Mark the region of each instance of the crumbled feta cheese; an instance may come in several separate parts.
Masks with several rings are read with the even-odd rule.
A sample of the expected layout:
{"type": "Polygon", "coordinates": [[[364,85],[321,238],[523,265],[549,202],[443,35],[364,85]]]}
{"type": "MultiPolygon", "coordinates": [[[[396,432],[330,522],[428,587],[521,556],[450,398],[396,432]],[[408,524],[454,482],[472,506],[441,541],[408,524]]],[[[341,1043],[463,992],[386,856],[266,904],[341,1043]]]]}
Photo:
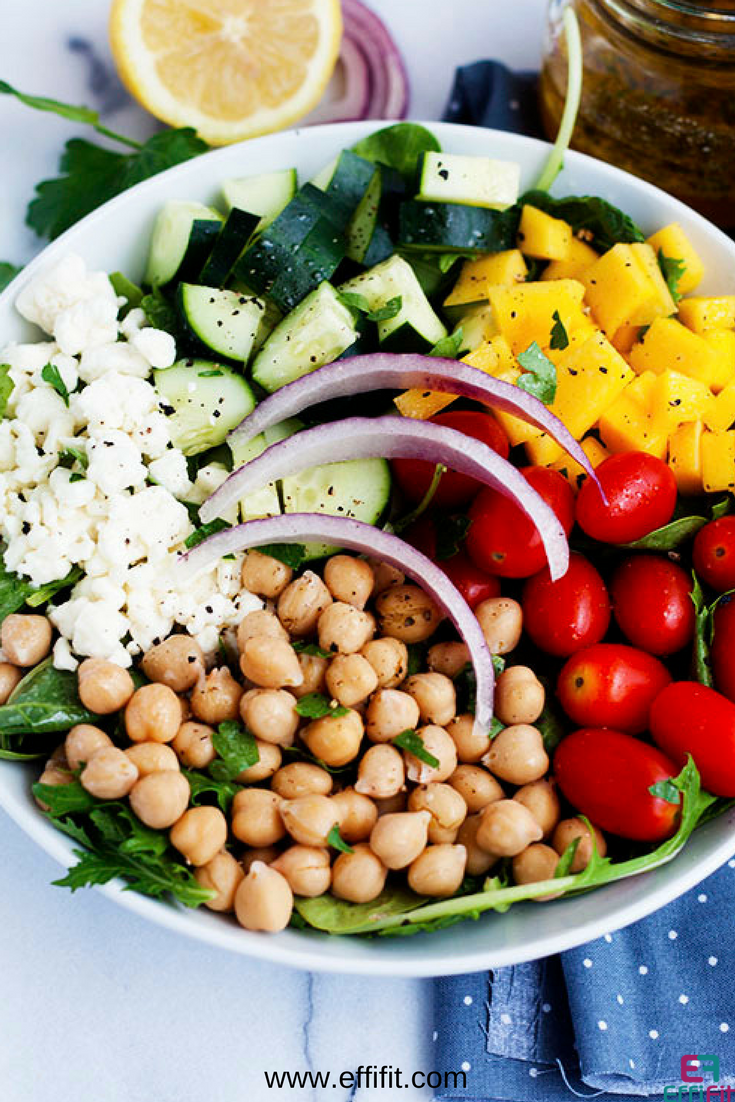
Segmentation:
{"type": "Polygon", "coordinates": [[[150,374],[150,366],[145,358],[125,341],[117,341],[113,338],[111,342],[85,349],[82,353],[79,363],[79,375],[84,382],[89,383],[101,378],[105,378],[112,372],[125,376],[145,378],[150,374]]]}
{"type": "Polygon", "coordinates": [[[126,315],[120,322],[120,331],[124,338],[129,341],[134,334],[147,325],[147,319],[144,309],[137,307],[128,311],[126,315]]]}
{"type": "Polygon", "coordinates": [[[62,352],[71,355],[76,355],[86,350],[115,341],[118,332],[117,319],[117,302],[115,297],[111,298],[96,297],[78,302],[59,313],[54,323],[53,334],[62,352]]]}
{"type": "Polygon", "coordinates": [[[98,486],[103,493],[109,496],[115,495],[126,489],[141,486],[145,483],[147,476],[147,469],[142,462],[140,450],[128,435],[118,430],[107,430],[98,436],[93,437],[88,448],[88,460],[87,478],[98,486]]]}
{"type": "Polygon", "coordinates": [[[45,384],[26,392],[17,404],[16,411],[17,419],[28,427],[33,435],[37,444],[44,446],[46,451],[57,451],[59,438],[73,436],[75,427],[74,419],[62,397],[51,387],[45,384]]]}
{"type": "Polygon", "coordinates": [[[67,639],[62,634],[56,641],[53,648],[53,664],[56,669],[71,671],[72,672],[76,670],[79,664],[78,660],[72,653],[67,639]]]}
{"type": "Polygon", "coordinates": [[[186,459],[179,449],[169,448],[158,458],[148,464],[149,474],[153,480],[161,485],[176,498],[185,499],[193,485],[188,476],[186,459]]]}
{"type": "Polygon", "coordinates": [[[140,329],[129,338],[131,344],[147,361],[153,368],[164,369],[172,366],[176,358],[176,347],[174,338],[168,333],[159,329],[149,327],[140,329]]]}
{"type": "Polygon", "coordinates": [[[23,317],[36,324],[48,334],[54,334],[57,321],[64,312],[81,303],[93,300],[108,304],[108,308],[114,311],[114,319],[117,314],[117,298],[107,275],[102,272],[88,272],[84,260],[76,255],[70,254],[65,256],[52,268],[35,277],[16,298],[16,308],[23,317]]]}

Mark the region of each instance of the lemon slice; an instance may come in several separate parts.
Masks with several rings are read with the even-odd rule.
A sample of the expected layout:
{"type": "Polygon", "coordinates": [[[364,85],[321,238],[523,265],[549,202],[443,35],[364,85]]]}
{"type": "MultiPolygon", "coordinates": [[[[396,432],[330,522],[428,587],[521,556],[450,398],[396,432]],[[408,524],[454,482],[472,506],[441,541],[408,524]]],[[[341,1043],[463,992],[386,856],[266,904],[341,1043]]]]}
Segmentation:
{"type": "Polygon", "coordinates": [[[110,24],[111,49],[122,80],[135,98],[154,115],[173,126],[193,126],[209,144],[222,145],[286,127],[309,112],[320,99],[334,69],[340,46],[342,24],[339,0],[113,0],[110,24]]]}

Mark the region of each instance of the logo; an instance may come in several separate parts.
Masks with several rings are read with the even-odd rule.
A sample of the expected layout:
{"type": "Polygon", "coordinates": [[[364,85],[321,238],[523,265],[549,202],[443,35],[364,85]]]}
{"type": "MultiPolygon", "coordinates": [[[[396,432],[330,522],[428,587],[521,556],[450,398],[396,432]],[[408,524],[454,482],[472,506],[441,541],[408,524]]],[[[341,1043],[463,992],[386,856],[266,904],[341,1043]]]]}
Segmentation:
{"type": "Polygon", "coordinates": [[[686,1054],[681,1057],[680,1066],[680,1074],[682,1085],[669,1085],[664,1088],[664,1099],[688,1099],[694,1102],[732,1102],[732,1087],[717,1085],[721,1072],[720,1058],[712,1054],[686,1054]],[[705,1087],[705,1080],[710,1084],[705,1087]]]}

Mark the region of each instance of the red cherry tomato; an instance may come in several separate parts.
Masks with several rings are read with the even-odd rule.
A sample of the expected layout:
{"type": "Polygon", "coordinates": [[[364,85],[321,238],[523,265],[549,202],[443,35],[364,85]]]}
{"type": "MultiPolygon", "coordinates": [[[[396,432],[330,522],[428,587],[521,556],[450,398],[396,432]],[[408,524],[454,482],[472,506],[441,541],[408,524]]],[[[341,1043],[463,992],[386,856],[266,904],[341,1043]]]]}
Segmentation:
{"type": "Polygon", "coordinates": [[[500,582],[496,576],[488,574],[478,568],[468,557],[463,550],[449,559],[438,562],[441,567],[460,592],[472,609],[486,599],[499,596],[501,592],[500,582]]]}
{"type": "Polygon", "coordinates": [[[427,515],[423,515],[400,534],[401,538],[410,544],[429,558],[434,559],[436,552],[436,530],[433,519],[427,515]]]}
{"type": "Polygon", "coordinates": [[[726,596],[717,603],[714,615],[714,633],[711,649],[711,658],[716,689],[731,701],[735,701],[735,596],[726,596]]]}
{"type": "Polygon", "coordinates": [[[646,554],[626,558],[615,572],[611,584],[614,615],[618,625],[630,643],[654,655],[674,654],[690,642],[694,635],[696,616],[691,596],[693,584],[690,576],[683,568],[662,555],[646,554]]]}
{"type": "Polygon", "coordinates": [[[712,521],[699,530],[695,538],[693,548],[693,564],[698,575],[717,592],[724,592],[735,587],[735,516],[725,516],[712,521]]]}
{"type": "Polygon", "coordinates": [[[611,544],[627,543],[639,539],[670,521],[677,499],[676,479],[667,464],[654,456],[641,452],[627,452],[611,456],[595,469],[608,501],[606,505],[597,486],[591,478],[585,479],[577,498],[576,520],[585,533],[592,538],[611,544]]]}
{"type": "Polygon", "coordinates": [[[523,622],[525,630],[536,645],[549,654],[565,657],[604,638],[610,622],[610,601],[604,581],[593,565],[579,553],[572,552],[568,572],[556,582],[551,580],[548,568],[527,580],[522,594],[523,622]]]}
{"type": "MultiPolygon", "coordinates": [[[[472,522],[466,542],[466,549],[473,562],[484,571],[504,577],[528,577],[540,571],[546,564],[546,555],[537,529],[517,504],[500,492],[485,487],[474,500],[469,513],[472,522]]],[[[574,524],[574,494],[568,482],[559,472],[543,467],[524,467],[521,472],[529,483],[553,509],[568,535],[574,524]]]]}
{"type": "Polygon", "coordinates": [[[651,704],[658,695],[672,680],[670,673],[658,659],[638,649],[621,644],[599,643],[577,652],[566,662],[559,675],[557,693],[563,708],[574,722],[586,726],[612,727],[630,734],[638,734],[647,728],[651,704]]]}
{"type": "Polygon", "coordinates": [[[698,682],[674,682],[661,692],[652,705],[650,719],[650,730],[655,743],[670,756],[679,769],[686,763],[687,755],[691,754],[699,771],[704,788],[718,796],[735,797],[735,704],[716,691],[698,682]]]}
{"type": "MultiPolygon", "coordinates": [[[[502,428],[491,414],[478,411],[450,411],[431,418],[431,422],[454,429],[483,442],[500,455],[507,459],[509,452],[509,441],[502,428]]],[[[430,487],[436,465],[427,461],[400,458],[392,461],[392,468],[399,485],[408,500],[414,503],[420,502],[430,487]]],[[[442,477],[432,502],[437,508],[456,509],[467,505],[483,486],[476,479],[448,470],[442,477]]]]}
{"type": "Polygon", "coordinates": [[[675,833],[680,806],[651,794],[649,790],[652,785],[678,775],[676,765],[660,750],[622,732],[610,729],[583,728],[564,738],[557,748],[554,760],[554,772],[561,791],[573,806],[603,830],[632,840],[653,842],[662,841],[675,833]]]}

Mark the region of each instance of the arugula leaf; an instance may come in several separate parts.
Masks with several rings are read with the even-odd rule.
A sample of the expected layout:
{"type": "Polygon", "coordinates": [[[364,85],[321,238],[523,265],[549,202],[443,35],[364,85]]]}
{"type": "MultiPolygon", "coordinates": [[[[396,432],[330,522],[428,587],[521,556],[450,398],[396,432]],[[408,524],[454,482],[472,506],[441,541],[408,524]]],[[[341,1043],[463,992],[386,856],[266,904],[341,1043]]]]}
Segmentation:
{"type": "Polygon", "coordinates": [[[441,151],[441,147],[435,136],[423,126],[413,123],[397,123],[370,134],[352,147],[352,151],[371,162],[384,164],[397,170],[409,185],[413,185],[421,155],[427,151],[441,151]]]}
{"type": "Polygon", "coordinates": [[[556,396],[557,382],[557,374],[555,365],[545,355],[535,340],[526,350],[518,355],[517,359],[524,371],[518,379],[516,385],[533,395],[546,404],[552,404],[556,396]]]}
{"type": "Polygon", "coordinates": [[[672,804],[677,805],[681,804],[681,794],[679,790],[672,780],[662,780],[650,786],[648,790],[650,794],[672,804]]]}
{"type": "Polygon", "coordinates": [[[295,640],[292,644],[294,651],[309,656],[314,656],[324,658],[329,658],[333,657],[332,653],[320,647],[315,643],[310,643],[303,640],[295,640]]]}
{"type": "Polygon", "coordinates": [[[459,252],[443,253],[435,255],[435,261],[441,274],[444,275],[449,272],[457,261],[467,259],[472,260],[477,259],[477,254],[473,252],[468,251],[464,253],[460,251],[459,252]]]}
{"type": "Polygon", "coordinates": [[[414,730],[408,729],[399,734],[391,740],[393,745],[410,753],[419,760],[433,768],[437,768],[440,764],[439,760],[426,749],[424,743],[423,738],[414,730]]]}
{"type": "Polygon", "coordinates": [[[470,517],[463,515],[455,515],[448,517],[442,518],[442,523],[437,526],[436,537],[435,557],[437,561],[445,561],[458,554],[467,536],[472,523],[470,517]]]}
{"type": "Polygon", "coordinates": [[[13,279],[18,275],[22,268],[9,262],[0,261],[0,292],[4,290],[13,279]]]}
{"type": "Polygon", "coordinates": [[[552,317],[554,324],[551,329],[550,342],[550,348],[553,350],[565,350],[569,345],[569,340],[567,332],[560,316],[559,311],[554,311],[552,317]]]}
{"type": "Polygon", "coordinates": [[[10,370],[10,365],[6,364],[0,364],[0,417],[4,417],[7,406],[7,403],[14,389],[14,384],[9,374],[10,370]]]}
{"type": "Polygon", "coordinates": [[[191,792],[190,801],[193,806],[198,806],[206,802],[202,797],[210,793],[214,795],[217,803],[224,814],[229,815],[230,810],[233,799],[242,786],[227,780],[218,780],[211,776],[207,776],[197,771],[182,769],[182,773],[189,783],[191,792]]]}
{"type": "Polygon", "coordinates": [[[445,337],[441,339],[429,350],[428,355],[431,356],[452,359],[457,359],[462,346],[463,334],[461,327],[445,337]]]}
{"type": "Polygon", "coordinates": [[[109,279],[116,294],[125,298],[127,302],[122,314],[123,317],[129,310],[140,306],[143,298],[143,292],[141,288],[129,280],[127,276],[117,270],[109,275],[109,279]]]}
{"type": "Polygon", "coordinates": [[[504,731],[506,725],[501,722],[498,718],[494,716],[491,722],[491,727],[488,738],[492,741],[503,729],[504,731]]]}
{"type": "Polygon", "coordinates": [[[306,556],[306,547],[302,544],[295,543],[291,544],[271,544],[259,546],[257,549],[260,553],[270,556],[294,570],[299,569],[303,562],[306,556]]]}
{"type": "Polygon", "coordinates": [[[174,307],[164,295],[160,288],[156,287],[152,292],[143,296],[140,305],[146,315],[146,319],[152,327],[163,330],[176,337],[179,331],[179,321],[174,307]]]}
{"type": "Polygon", "coordinates": [[[226,721],[219,724],[217,731],[212,736],[212,742],[220,760],[211,763],[210,772],[214,779],[221,782],[232,780],[245,770],[255,765],[260,759],[255,737],[236,721],[226,721]]]}
{"type": "Polygon", "coordinates": [[[584,231],[586,240],[599,252],[605,252],[617,243],[645,242],[644,234],[627,215],[605,200],[597,196],[574,196],[555,198],[542,191],[532,189],[521,197],[519,204],[529,204],[569,223],[575,232],[584,231]]]}
{"type": "Polygon", "coordinates": [[[316,897],[295,897],[295,906],[297,913],[311,927],[334,934],[350,934],[369,930],[374,923],[387,921],[393,916],[401,918],[412,910],[420,907],[426,903],[426,898],[416,895],[406,888],[392,887],[386,889],[373,900],[367,903],[349,903],[328,894],[316,897]]]}
{"type": "Polygon", "coordinates": [[[541,733],[545,750],[549,755],[557,747],[567,732],[567,728],[561,710],[557,708],[553,691],[553,684],[546,679],[542,678],[546,694],[544,707],[540,716],[534,724],[541,733]]]}
{"type": "Polygon", "coordinates": [[[28,672],[17,685],[6,703],[0,707],[0,738],[4,749],[16,749],[5,742],[8,738],[29,734],[44,734],[61,731],[65,732],[78,723],[95,723],[98,718],[81,704],[77,689],[77,677],[73,672],[55,669],[52,664],[52,659],[48,658],[38,666],[28,672]]]}
{"type": "Polygon", "coordinates": [[[342,839],[338,823],[335,823],[328,833],[327,840],[327,844],[342,853],[350,854],[354,854],[354,849],[342,839]]]}
{"type": "Polygon", "coordinates": [[[66,785],[49,785],[38,782],[32,786],[33,795],[40,800],[47,806],[49,815],[55,818],[82,812],[88,812],[97,806],[99,801],[86,790],[77,778],[66,785]]]}
{"type": "Polygon", "coordinates": [[[231,527],[230,523],[220,518],[215,518],[214,520],[202,525],[189,535],[184,542],[185,548],[190,549],[196,546],[212,535],[231,527]]]}
{"type": "Polygon", "coordinates": [[[364,314],[369,322],[379,322],[393,319],[401,312],[403,300],[401,295],[394,296],[387,301],[384,306],[372,309],[364,295],[354,292],[341,292],[338,297],[347,306],[364,314]]]}
{"type": "Polygon", "coordinates": [[[675,303],[679,302],[683,296],[678,290],[678,286],[679,282],[686,272],[687,268],[685,261],[680,258],[669,257],[664,254],[662,248],[657,251],[657,260],[662,273],[673,299],[675,303]]]}
{"type": "Polygon", "coordinates": [[[577,836],[572,841],[561,856],[554,874],[555,879],[559,879],[569,874],[578,848],[581,842],[581,836],[577,836]]]}
{"type": "Polygon", "coordinates": [[[643,550],[669,551],[677,548],[694,536],[707,522],[706,518],[697,516],[686,516],[673,521],[661,528],[655,530],[638,540],[620,546],[628,549],[643,550]]]}
{"type": "Polygon", "coordinates": [[[57,367],[51,363],[47,363],[43,368],[41,374],[42,379],[50,385],[60,396],[63,400],[68,409],[69,405],[69,392],[57,367]]]}
{"type": "MultiPolygon", "coordinates": [[[[76,584],[83,577],[84,573],[82,567],[75,566],[62,578],[45,584],[31,591],[25,602],[30,608],[36,608],[45,604],[59,592],[76,584]]],[[[70,480],[74,480],[73,474],[70,480]]]]}
{"type": "Polygon", "coordinates": [[[349,709],[332,701],[322,693],[314,692],[305,695],[297,702],[295,710],[299,716],[310,719],[319,719],[327,716],[338,717],[349,714],[349,709]]]}
{"type": "Polygon", "coordinates": [[[692,571],[693,587],[690,597],[695,607],[695,632],[693,657],[694,671],[697,681],[706,686],[713,687],[714,681],[711,663],[710,652],[713,636],[713,614],[716,603],[708,607],[698,576],[692,571]]]}
{"type": "Polygon", "coordinates": [[[24,605],[28,596],[34,592],[33,586],[26,580],[7,570],[0,557],[0,626],[7,615],[15,612],[24,605]]]}
{"type": "Polygon", "coordinates": [[[711,519],[715,520],[729,514],[731,509],[732,500],[729,495],[720,501],[713,504],[711,508],[711,519]]]}

